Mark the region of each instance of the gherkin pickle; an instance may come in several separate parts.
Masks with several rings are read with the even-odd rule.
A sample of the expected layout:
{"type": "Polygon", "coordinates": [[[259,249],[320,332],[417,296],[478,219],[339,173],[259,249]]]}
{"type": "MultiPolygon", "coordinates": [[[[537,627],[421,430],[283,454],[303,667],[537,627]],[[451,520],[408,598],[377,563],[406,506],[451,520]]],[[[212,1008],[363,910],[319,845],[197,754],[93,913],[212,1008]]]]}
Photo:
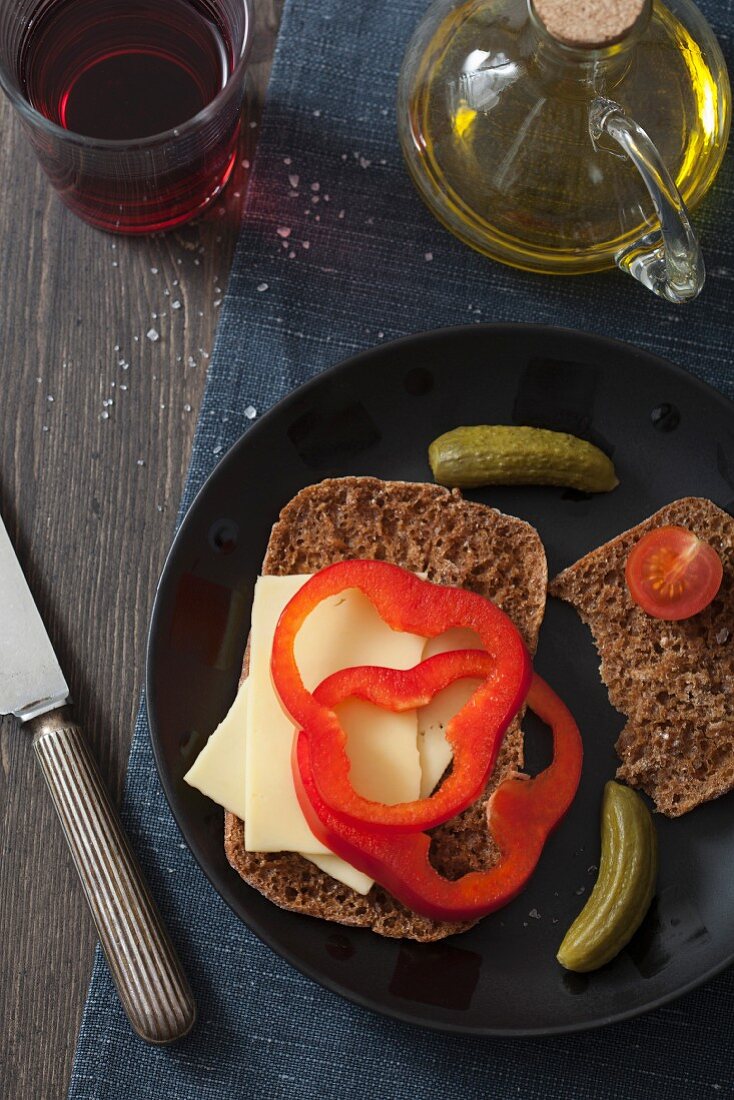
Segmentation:
{"type": "Polygon", "coordinates": [[[658,866],[657,838],[652,816],[640,796],[634,790],[609,780],[604,789],[601,817],[601,857],[597,881],[585,906],[567,932],[557,954],[558,961],[568,970],[586,972],[597,969],[609,962],[626,946],[646,915],[654,893],[658,866]]]}
{"type": "Polygon", "coordinates": [[[429,462],[435,479],[438,483],[449,487],[468,488],[490,485],[511,485],[526,484],[562,486],[588,492],[605,492],[614,489],[619,483],[613,463],[600,449],[588,442],[570,434],[532,427],[505,425],[481,425],[472,427],[459,427],[438,437],[429,446],[429,462]]]}

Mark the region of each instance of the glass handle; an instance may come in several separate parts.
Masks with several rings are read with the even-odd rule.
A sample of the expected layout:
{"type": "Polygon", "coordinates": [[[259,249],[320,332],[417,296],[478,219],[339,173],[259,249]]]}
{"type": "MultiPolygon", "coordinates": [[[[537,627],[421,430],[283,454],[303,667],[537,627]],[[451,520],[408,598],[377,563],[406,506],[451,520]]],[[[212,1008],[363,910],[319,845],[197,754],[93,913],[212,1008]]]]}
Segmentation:
{"type": "Polygon", "coordinates": [[[705,268],[698,241],[692,229],[684,202],[656,147],[646,132],[615,102],[599,97],[591,103],[589,122],[590,135],[595,146],[628,157],[638,170],[651,197],[660,227],[646,234],[618,253],[615,258],[618,266],[660,297],[677,304],[693,300],[700,292],[705,282],[705,268]],[[615,143],[614,149],[599,144],[605,135],[615,143]]]}

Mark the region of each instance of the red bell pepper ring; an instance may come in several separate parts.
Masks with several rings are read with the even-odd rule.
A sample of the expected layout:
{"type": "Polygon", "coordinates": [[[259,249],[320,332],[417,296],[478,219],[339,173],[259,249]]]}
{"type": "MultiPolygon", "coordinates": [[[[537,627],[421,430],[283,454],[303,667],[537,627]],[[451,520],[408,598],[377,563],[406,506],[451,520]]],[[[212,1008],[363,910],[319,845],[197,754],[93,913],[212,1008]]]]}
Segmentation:
{"type": "MultiPolygon", "coordinates": [[[[523,704],[532,674],[530,659],[518,630],[495,604],[468,590],[435,585],[389,563],[354,559],[327,567],[309,579],[284,608],[275,631],[271,661],[272,678],[283,705],[308,742],[310,765],[319,794],[336,818],[390,832],[413,832],[431,828],[453,817],[473,802],[486,785],[506,729],[523,704]],[[390,628],[431,638],[453,627],[471,628],[478,634],[487,651],[480,669],[484,680],[464,707],[447,726],[446,736],[453,749],[453,770],[431,797],[392,805],[366,799],[357,793],[349,778],[350,764],[346,749],[346,735],[329,702],[304,689],[294,654],[296,636],[308,614],[324,599],[351,588],[361,589],[390,628]]],[[[433,666],[437,684],[427,696],[414,678],[411,699],[428,698],[460,676],[477,676],[475,658],[444,660],[433,666]]],[[[366,692],[370,691],[367,678],[390,685],[390,669],[356,674],[366,692]]],[[[358,690],[353,671],[350,690],[358,690]]]]}
{"type": "MultiPolygon", "coordinates": [[[[315,781],[309,737],[301,730],[294,745],[294,778],[300,805],[313,834],[333,852],[376,881],[410,909],[434,920],[459,921],[479,919],[512,901],[526,885],[537,864],[549,833],[557,826],[573,801],[580,778],[583,753],[579,729],[564,703],[540,677],[534,675],[527,704],[552,730],[554,753],[552,764],[533,778],[518,774],[503,781],[493,794],[487,804],[487,826],[500,851],[500,858],[489,870],[470,872],[453,882],[440,875],[429,862],[430,836],[423,832],[388,836],[365,823],[348,823],[334,813],[322,797],[315,781]]],[[[330,699],[339,698],[339,676],[344,693],[350,691],[349,669],[326,680],[330,699]]]]}

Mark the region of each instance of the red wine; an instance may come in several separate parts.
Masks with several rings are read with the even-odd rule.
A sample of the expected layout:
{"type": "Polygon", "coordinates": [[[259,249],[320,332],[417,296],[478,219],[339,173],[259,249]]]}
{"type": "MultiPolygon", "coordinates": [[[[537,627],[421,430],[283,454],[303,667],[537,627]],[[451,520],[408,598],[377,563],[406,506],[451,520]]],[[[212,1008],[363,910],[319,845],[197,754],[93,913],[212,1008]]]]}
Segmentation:
{"type": "Polygon", "coordinates": [[[37,18],[25,43],[21,74],[28,101],[44,116],[68,130],[98,139],[130,140],[143,138],[178,126],[194,116],[208,104],[225,85],[231,66],[232,52],[224,31],[203,7],[186,0],[56,0],[37,18]]]}
{"type": "Polygon", "coordinates": [[[65,201],[96,224],[121,231],[144,232],[181,222],[222,188],[233,162],[241,90],[223,117],[200,126],[200,141],[187,123],[205,109],[226,86],[236,60],[223,5],[213,0],[47,0],[30,23],[18,60],[19,76],[27,99],[37,111],[69,133],[95,140],[134,143],[181,127],[181,135],[163,156],[153,141],[144,155],[127,149],[87,152],[84,157],[68,155],[56,166],[56,183],[65,201]],[[70,171],[73,176],[74,194],[67,191],[70,171]]]}

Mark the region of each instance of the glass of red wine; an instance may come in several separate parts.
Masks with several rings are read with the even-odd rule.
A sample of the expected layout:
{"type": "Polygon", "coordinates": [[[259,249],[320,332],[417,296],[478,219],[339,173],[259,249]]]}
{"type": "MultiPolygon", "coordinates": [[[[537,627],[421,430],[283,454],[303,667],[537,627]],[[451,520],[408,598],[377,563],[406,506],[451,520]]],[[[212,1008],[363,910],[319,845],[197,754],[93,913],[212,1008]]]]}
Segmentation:
{"type": "Polygon", "coordinates": [[[135,235],[169,229],[201,213],[223,189],[234,166],[246,86],[246,72],[252,33],[250,0],[0,0],[0,83],[17,110],[43,168],[65,204],[86,221],[108,231],[135,235]]]}

